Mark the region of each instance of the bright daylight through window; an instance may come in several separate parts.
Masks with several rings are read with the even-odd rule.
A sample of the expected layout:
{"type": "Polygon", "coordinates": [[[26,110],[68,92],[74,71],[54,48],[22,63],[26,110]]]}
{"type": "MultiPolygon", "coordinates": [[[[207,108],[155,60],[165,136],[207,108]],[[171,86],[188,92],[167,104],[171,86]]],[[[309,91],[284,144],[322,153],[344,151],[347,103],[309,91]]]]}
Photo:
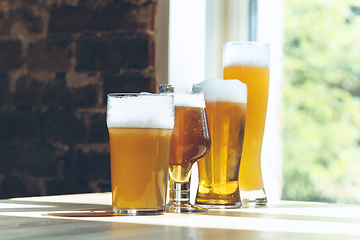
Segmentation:
{"type": "Polygon", "coordinates": [[[283,131],[284,135],[283,158],[283,199],[296,200],[321,201],[343,203],[360,203],[360,179],[359,175],[360,169],[360,57],[360,1],[352,0],[316,1],[306,0],[302,1],[289,0],[285,2],[284,34],[284,90],[283,131]]]}

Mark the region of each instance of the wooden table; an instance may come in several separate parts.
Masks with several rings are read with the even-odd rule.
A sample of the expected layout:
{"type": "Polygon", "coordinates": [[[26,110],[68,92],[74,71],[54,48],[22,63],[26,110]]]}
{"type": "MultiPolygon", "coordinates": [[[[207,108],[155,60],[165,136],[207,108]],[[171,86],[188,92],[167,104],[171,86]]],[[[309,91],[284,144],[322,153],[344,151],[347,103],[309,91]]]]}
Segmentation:
{"type": "Polygon", "coordinates": [[[168,214],[157,216],[112,216],[111,211],[111,193],[98,193],[94,194],[88,194],[19,198],[0,200],[0,239],[135,239],[216,239],[349,239],[360,239],[360,205],[344,205],[319,203],[281,201],[276,203],[269,203],[267,207],[257,208],[245,208],[234,210],[211,210],[206,213],[196,214],[168,214]]]}

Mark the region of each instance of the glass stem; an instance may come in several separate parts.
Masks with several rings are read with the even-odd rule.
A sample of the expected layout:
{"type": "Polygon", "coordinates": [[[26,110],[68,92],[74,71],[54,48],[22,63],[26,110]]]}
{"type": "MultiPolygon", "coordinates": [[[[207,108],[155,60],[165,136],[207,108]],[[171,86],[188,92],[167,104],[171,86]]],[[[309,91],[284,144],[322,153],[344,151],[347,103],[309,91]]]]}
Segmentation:
{"type": "Polygon", "coordinates": [[[177,205],[190,204],[190,176],[186,182],[180,183],[174,182],[170,176],[170,181],[169,179],[170,185],[170,191],[169,196],[170,194],[169,204],[173,205],[177,205]]]}

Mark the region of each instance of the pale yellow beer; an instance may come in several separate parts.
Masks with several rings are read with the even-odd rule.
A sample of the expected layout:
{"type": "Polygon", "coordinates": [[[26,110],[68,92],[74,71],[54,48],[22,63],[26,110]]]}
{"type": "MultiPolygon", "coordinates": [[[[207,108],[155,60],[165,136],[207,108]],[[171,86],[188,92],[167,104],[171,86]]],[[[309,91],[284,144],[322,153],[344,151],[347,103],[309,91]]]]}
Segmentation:
{"type": "Polygon", "coordinates": [[[209,80],[204,82],[205,86],[204,89],[206,104],[206,111],[212,143],[209,153],[198,161],[199,183],[196,199],[196,204],[202,205],[213,208],[225,208],[240,207],[241,204],[238,180],[245,125],[246,107],[246,85],[234,80],[230,85],[230,81],[218,80],[209,80]],[[219,94],[220,98],[215,96],[219,94]]]}
{"type": "Polygon", "coordinates": [[[163,214],[165,210],[167,186],[170,147],[171,139],[174,123],[174,113],[173,96],[158,95],[156,94],[109,94],[107,105],[107,123],[109,134],[111,169],[112,205],[114,213],[129,215],[156,214],[163,214]]]}
{"type": "Polygon", "coordinates": [[[239,181],[239,185],[243,202],[254,202],[257,204],[266,204],[267,201],[264,189],[261,170],[261,151],[265,125],[269,87],[269,52],[267,44],[245,43],[231,43],[225,45],[224,56],[224,79],[238,79],[247,85],[248,89],[248,97],[245,129],[244,144],[242,154],[239,181]]]}
{"type": "Polygon", "coordinates": [[[170,142],[172,133],[172,129],[140,128],[109,128],[111,167],[112,202],[113,208],[130,209],[160,209],[164,207],[166,188],[168,177],[168,164],[167,160],[169,156],[170,142]]]}

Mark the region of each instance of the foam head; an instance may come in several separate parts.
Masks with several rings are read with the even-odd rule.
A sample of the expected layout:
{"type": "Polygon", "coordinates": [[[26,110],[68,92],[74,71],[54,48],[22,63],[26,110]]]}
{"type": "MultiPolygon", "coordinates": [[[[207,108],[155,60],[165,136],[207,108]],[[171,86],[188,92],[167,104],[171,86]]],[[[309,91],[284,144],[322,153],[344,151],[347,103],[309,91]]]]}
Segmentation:
{"type": "Polygon", "coordinates": [[[224,44],[223,67],[236,66],[252,66],[269,68],[269,45],[265,43],[249,42],[228,42],[224,44]]]}
{"type": "Polygon", "coordinates": [[[247,85],[235,79],[231,80],[213,79],[208,79],[199,84],[203,86],[204,90],[205,102],[228,102],[247,103],[247,85]]]}
{"type": "Polygon", "coordinates": [[[109,94],[107,100],[107,124],[108,128],[154,128],[173,129],[174,123],[174,102],[173,96],[169,95],[147,94],[109,94]]]}
{"type": "Polygon", "coordinates": [[[205,106],[204,95],[202,86],[200,86],[196,84],[195,84],[191,86],[184,86],[178,85],[180,86],[172,85],[161,85],[160,88],[160,93],[163,94],[170,94],[174,95],[174,102],[175,106],[194,107],[200,107],[205,108],[205,106]]]}

